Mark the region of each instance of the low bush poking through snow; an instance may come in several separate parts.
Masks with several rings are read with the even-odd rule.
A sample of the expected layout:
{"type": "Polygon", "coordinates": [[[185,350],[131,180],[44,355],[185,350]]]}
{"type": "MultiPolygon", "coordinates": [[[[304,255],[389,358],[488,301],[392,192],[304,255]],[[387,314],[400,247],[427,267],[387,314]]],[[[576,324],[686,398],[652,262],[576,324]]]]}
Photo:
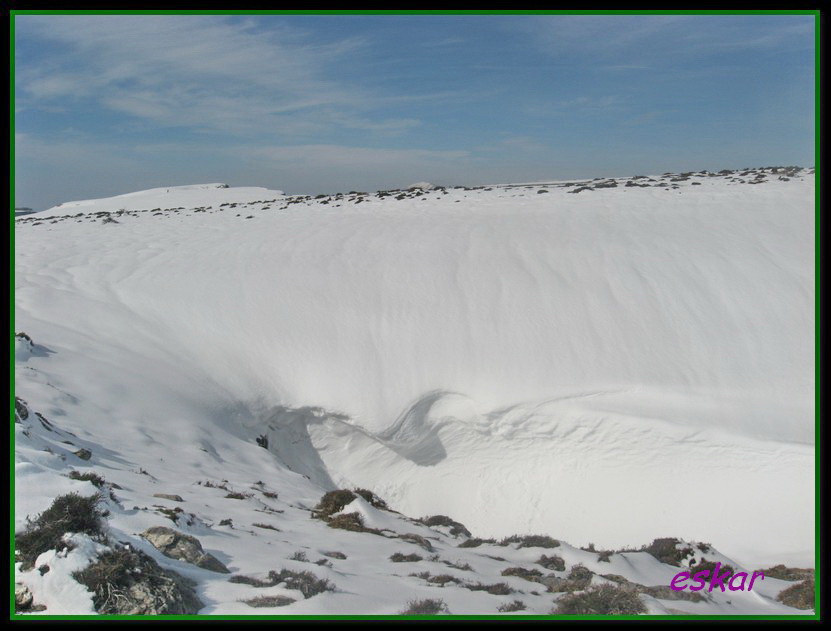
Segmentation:
{"type": "Polygon", "coordinates": [[[550,548],[554,548],[559,546],[560,542],[547,535],[513,535],[502,540],[497,545],[504,546],[514,543],[518,543],[517,548],[533,547],[550,548]]]}
{"type": "Polygon", "coordinates": [[[73,578],[93,592],[93,604],[98,614],[113,615],[184,615],[197,613],[203,606],[193,590],[194,583],[168,570],[163,569],[148,555],[125,544],[100,555],[96,561],[84,569],[74,573],[73,578]]]}
{"type": "Polygon", "coordinates": [[[501,572],[501,576],[516,576],[532,582],[540,582],[540,578],[542,577],[542,573],[538,570],[534,569],[528,569],[520,567],[510,567],[501,572]]]}
{"type": "Polygon", "coordinates": [[[682,543],[677,538],[657,538],[650,545],[642,547],[642,550],[650,554],[660,562],[675,566],[681,566],[682,561],[693,553],[692,547],[687,546],[683,546],[679,549],[678,544],[682,543]]]}
{"type": "Polygon", "coordinates": [[[484,584],[479,582],[477,583],[468,583],[463,586],[472,591],[484,591],[490,594],[497,595],[508,595],[514,593],[514,590],[510,588],[510,586],[504,582],[492,584],[484,584]]]}
{"type": "Polygon", "coordinates": [[[420,561],[424,558],[416,554],[405,554],[397,552],[389,557],[390,561],[398,563],[401,562],[415,562],[420,561]]]}
{"type": "Polygon", "coordinates": [[[777,595],[777,600],[788,606],[803,610],[815,608],[815,585],[813,579],[807,579],[784,590],[777,595]]]}
{"type": "Polygon", "coordinates": [[[233,575],[228,580],[229,582],[237,584],[244,584],[260,588],[269,587],[274,586],[272,582],[244,575],[233,575]]]}
{"type": "Polygon", "coordinates": [[[424,517],[417,521],[429,527],[443,526],[450,529],[450,534],[455,537],[456,536],[463,535],[469,537],[471,536],[470,531],[462,524],[445,515],[433,515],[435,516],[424,517]]]}
{"type": "Polygon", "coordinates": [[[407,602],[407,609],[401,612],[400,615],[441,615],[450,613],[445,602],[439,599],[424,599],[411,601],[407,602]]]}
{"type": "Polygon", "coordinates": [[[514,601],[500,605],[496,610],[503,613],[507,612],[511,612],[522,611],[526,609],[526,606],[524,602],[520,600],[514,600],[514,601]]]}
{"type": "Polygon", "coordinates": [[[93,472],[89,472],[81,473],[77,470],[73,470],[68,475],[69,478],[73,480],[84,481],[88,481],[101,490],[106,483],[105,479],[99,475],[93,472]]]}
{"type": "Polygon", "coordinates": [[[72,546],[62,539],[66,533],[82,533],[88,535],[91,539],[102,542],[105,540],[103,519],[104,513],[99,507],[100,495],[84,497],[76,493],[71,493],[56,497],[51,506],[33,520],[27,519],[27,525],[23,533],[15,535],[15,549],[17,560],[22,562],[21,569],[26,570],[31,568],[40,554],[53,549],[59,551],[72,546]]]}
{"type": "Polygon", "coordinates": [[[420,535],[413,533],[406,533],[398,535],[400,539],[419,546],[431,553],[433,550],[432,544],[424,537],[420,535]]]}
{"type": "Polygon", "coordinates": [[[286,589],[297,590],[303,594],[304,598],[308,598],[327,591],[334,591],[336,586],[326,579],[322,579],[308,571],[295,572],[291,570],[283,569],[278,573],[273,570],[269,572],[268,577],[272,585],[277,585],[284,583],[286,589]]]}
{"type": "Polygon", "coordinates": [[[781,564],[767,569],[763,570],[764,576],[768,578],[774,578],[787,581],[794,581],[810,579],[814,579],[814,570],[810,569],[789,568],[781,564]]]}
{"type": "Polygon", "coordinates": [[[255,608],[272,607],[282,607],[294,603],[295,600],[282,595],[268,596],[264,595],[241,601],[250,606],[255,608]]]}
{"type": "MultiPolygon", "coordinates": [[[[719,564],[715,562],[706,559],[702,559],[697,564],[690,566],[690,572],[693,574],[703,571],[713,572],[719,564]]],[[[728,572],[728,576],[732,576],[735,572],[734,568],[728,564],[721,564],[719,568],[719,573],[723,574],[724,570],[728,572]]]]}
{"type": "Polygon", "coordinates": [[[352,491],[342,489],[331,491],[324,494],[317,506],[313,510],[312,517],[326,520],[343,509],[355,499],[356,495],[352,491]]]}
{"type": "Polygon", "coordinates": [[[563,558],[556,555],[548,556],[542,554],[536,563],[549,570],[560,571],[565,571],[565,562],[563,558]]]}
{"type": "Polygon", "coordinates": [[[496,543],[494,539],[471,538],[463,542],[458,545],[459,548],[472,548],[481,546],[483,544],[494,544],[496,543]]]}
{"type": "Polygon", "coordinates": [[[382,510],[390,510],[386,502],[381,498],[371,491],[363,488],[355,488],[354,493],[360,496],[371,505],[375,508],[382,510]]]}
{"type": "Polygon", "coordinates": [[[359,513],[347,513],[346,514],[336,515],[328,520],[327,525],[332,528],[341,529],[354,532],[366,532],[374,534],[380,534],[379,530],[365,527],[363,519],[359,513]]]}
{"type": "Polygon", "coordinates": [[[646,613],[647,609],[635,591],[626,587],[615,586],[606,584],[592,587],[583,592],[567,594],[557,602],[557,606],[550,613],[556,615],[634,615],[646,613]]]}
{"type": "Polygon", "coordinates": [[[566,579],[559,578],[554,576],[548,576],[541,579],[541,582],[545,584],[550,592],[575,592],[585,589],[590,585],[593,574],[589,569],[580,564],[573,566],[566,579]]]}

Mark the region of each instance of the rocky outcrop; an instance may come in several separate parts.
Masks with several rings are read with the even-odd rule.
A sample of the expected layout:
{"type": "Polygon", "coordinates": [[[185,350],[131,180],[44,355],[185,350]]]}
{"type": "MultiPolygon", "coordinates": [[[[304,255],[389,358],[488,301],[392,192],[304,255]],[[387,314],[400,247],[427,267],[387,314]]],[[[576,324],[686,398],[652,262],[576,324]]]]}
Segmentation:
{"type": "Polygon", "coordinates": [[[200,543],[195,537],[182,533],[167,527],[157,526],[148,529],[140,535],[166,556],[192,564],[211,571],[223,573],[231,573],[228,568],[211,554],[204,552],[200,543]]]}
{"type": "Polygon", "coordinates": [[[100,614],[109,615],[194,615],[204,606],[193,590],[195,583],[171,571],[162,568],[151,557],[127,544],[122,547],[116,546],[110,551],[103,554],[92,564],[83,570],[74,574],[74,578],[92,592],[95,610],[100,614]]]}

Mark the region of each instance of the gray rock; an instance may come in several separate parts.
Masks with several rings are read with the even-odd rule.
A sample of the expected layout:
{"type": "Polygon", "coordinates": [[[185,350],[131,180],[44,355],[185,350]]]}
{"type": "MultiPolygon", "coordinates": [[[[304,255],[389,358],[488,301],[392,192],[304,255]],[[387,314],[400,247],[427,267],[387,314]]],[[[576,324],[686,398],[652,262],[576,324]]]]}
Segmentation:
{"type": "Polygon", "coordinates": [[[28,418],[29,414],[26,402],[18,397],[15,397],[15,421],[19,423],[21,420],[25,420],[28,418]]]}
{"type": "Polygon", "coordinates": [[[183,498],[179,495],[174,494],[156,493],[152,496],[154,497],[179,502],[184,502],[183,498]]]}
{"type": "Polygon", "coordinates": [[[105,615],[195,615],[204,605],[193,590],[196,583],[162,567],[146,554],[127,545],[123,547],[114,547],[112,551],[102,554],[96,562],[73,575],[76,580],[87,587],[93,594],[93,602],[96,612],[105,615]]]}
{"type": "Polygon", "coordinates": [[[15,611],[26,611],[30,609],[33,603],[33,596],[28,587],[20,583],[15,583],[15,611]]]}
{"type": "Polygon", "coordinates": [[[91,459],[92,453],[88,449],[83,448],[73,453],[77,456],[77,457],[81,459],[87,461],[91,459]]]}
{"type": "Polygon", "coordinates": [[[230,573],[229,569],[211,554],[204,552],[200,543],[195,537],[179,532],[167,527],[158,526],[150,528],[140,535],[166,556],[192,564],[214,572],[230,573]]]}

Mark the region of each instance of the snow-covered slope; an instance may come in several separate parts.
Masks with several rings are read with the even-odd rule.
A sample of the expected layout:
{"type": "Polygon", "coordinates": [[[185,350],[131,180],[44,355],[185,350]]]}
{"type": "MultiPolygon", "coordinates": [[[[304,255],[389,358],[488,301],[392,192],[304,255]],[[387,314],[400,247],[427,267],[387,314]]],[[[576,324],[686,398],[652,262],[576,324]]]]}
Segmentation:
{"type": "MultiPolygon", "coordinates": [[[[642,544],[662,535],[709,541],[744,566],[813,565],[814,177],[812,171],[755,171],[654,176],[650,178],[302,197],[256,188],[176,187],[63,205],[16,221],[16,330],[25,331],[39,344],[17,353],[16,393],[60,426],[93,443],[107,477],[127,488],[139,467],[150,471],[165,488],[206,478],[227,479],[243,486],[268,477],[293,481],[286,468],[308,477],[295,492],[298,502],[312,506],[323,489],[355,485],[373,489],[405,515],[450,514],[481,537],[543,531],[578,546],[592,542],[602,549],[642,544]],[[255,444],[265,434],[268,451],[255,444]]],[[[67,465],[21,452],[17,520],[43,509],[54,476],[67,465]]],[[[137,517],[124,514],[120,527],[139,529],[137,517]]]]}

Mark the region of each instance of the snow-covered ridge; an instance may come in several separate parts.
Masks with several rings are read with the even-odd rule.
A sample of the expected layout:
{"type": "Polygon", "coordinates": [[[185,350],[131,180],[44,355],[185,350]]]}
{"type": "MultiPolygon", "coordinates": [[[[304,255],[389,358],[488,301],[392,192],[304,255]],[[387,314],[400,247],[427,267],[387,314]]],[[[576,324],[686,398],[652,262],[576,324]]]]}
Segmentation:
{"type": "Polygon", "coordinates": [[[260,187],[231,187],[222,183],[162,187],[133,192],[106,198],[66,202],[38,213],[42,216],[57,216],[94,209],[100,211],[134,210],[156,206],[171,207],[195,207],[212,202],[225,202],[248,203],[265,199],[275,199],[283,197],[283,192],[260,187]]]}
{"type": "MultiPolygon", "coordinates": [[[[95,466],[124,487],[138,467],[150,471],[167,493],[178,479],[194,485],[197,470],[247,486],[268,473],[290,486],[282,471],[289,467],[309,485],[298,495],[308,507],[326,487],[369,487],[407,515],[448,513],[482,537],[541,531],[578,545],[618,548],[668,535],[708,541],[744,566],[813,565],[814,176],[811,170],[770,168],[583,181],[289,197],[264,189],[203,189],[125,196],[40,213],[16,220],[16,325],[40,345],[21,344],[17,354],[16,392],[57,424],[102,449],[95,466]]],[[[35,488],[53,490],[66,466],[35,449],[20,454],[20,519],[45,507],[35,488]]],[[[122,523],[131,532],[146,524],[131,512],[122,523]]],[[[130,498],[143,507],[150,486],[130,498]]]]}

